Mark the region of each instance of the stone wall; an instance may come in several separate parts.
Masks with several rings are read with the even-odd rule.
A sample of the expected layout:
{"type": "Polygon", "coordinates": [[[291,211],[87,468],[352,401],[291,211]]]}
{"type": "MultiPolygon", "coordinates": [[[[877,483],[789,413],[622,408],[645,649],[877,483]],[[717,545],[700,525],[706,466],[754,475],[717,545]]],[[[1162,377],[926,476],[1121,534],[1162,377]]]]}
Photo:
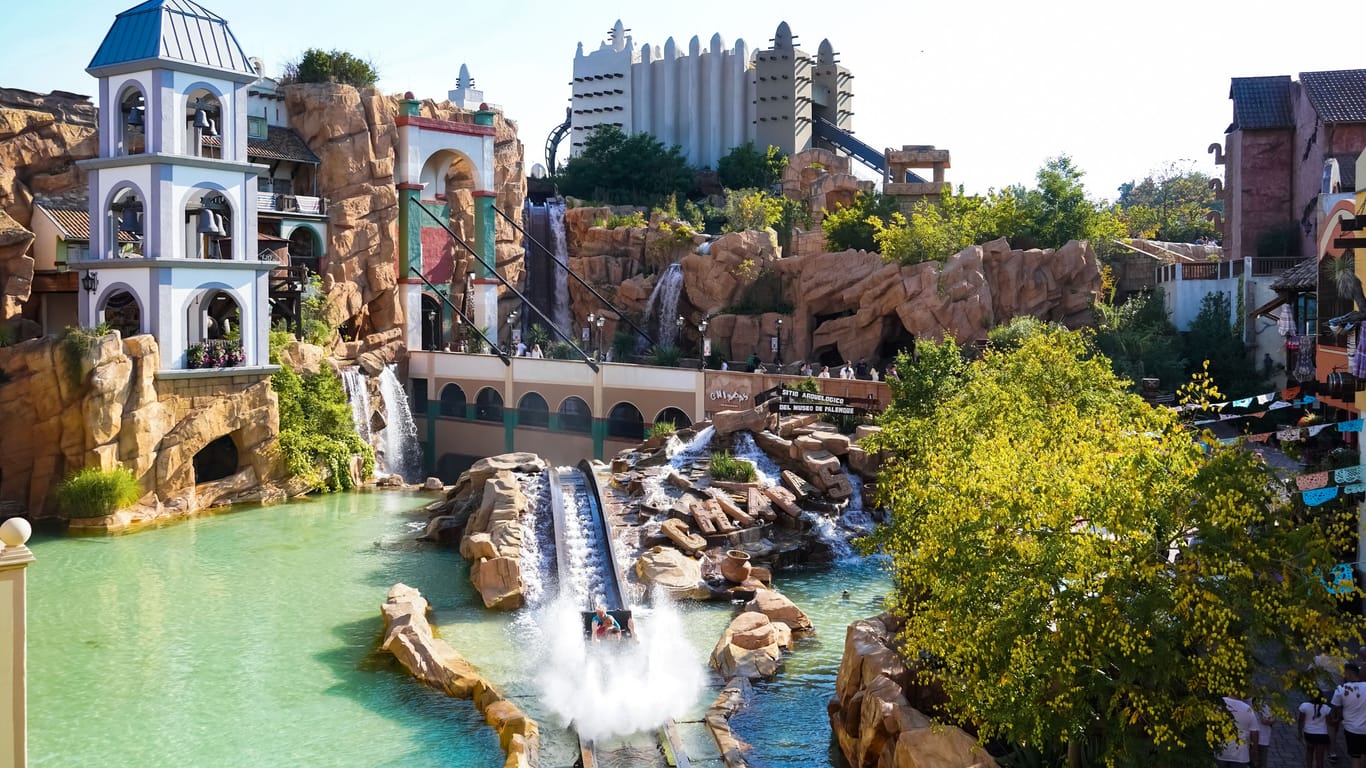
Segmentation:
{"type": "Polygon", "coordinates": [[[0,429],[0,500],[16,504],[35,517],[54,514],[51,491],[65,476],[85,466],[130,468],[147,492],[140,507],[102,525],[114,528],[161,517],[184,515],[225,500],[224,495],[285,480],[273,448],[278,431],[278,402],[265,374],[233,375],[230,369],[212,378],[157,379],[157,342],[147,334],[122,340],[116,331],[94,340],[74,371],[69,368],[67,353],[55,338],[36,339],[0,349],[0,424],[30,426],[25,429],[0,429]],[[213,487],[196,487],[193,463],[195,454],[215,439],[230,435],[239,453],[236,481],[213,487]]]}

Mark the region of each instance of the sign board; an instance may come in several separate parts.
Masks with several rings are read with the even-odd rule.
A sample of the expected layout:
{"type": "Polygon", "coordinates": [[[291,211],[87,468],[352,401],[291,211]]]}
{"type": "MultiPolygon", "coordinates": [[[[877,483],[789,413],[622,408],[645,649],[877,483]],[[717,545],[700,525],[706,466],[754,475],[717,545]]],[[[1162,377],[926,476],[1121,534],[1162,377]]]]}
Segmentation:
{"type": "Polygon", "coordinates": [[[779,388],[777,409],[777,413],[790,413],[842,415],[851,416],[866,410],[861,400],[855,404],[850,404],[849,399],[844,397],[805,392],[786,388],[779,388]]]}
{"type": "Polygon", "coordinates": [[[705,358],[709,358],[712,353],[712,344],[710,338],[706,338],[704,341],[703,356],[705,358]]]}
{"type": "Polygon", "coordinates": [[[590,335],[590,329],[587,327],[583,327],[581,334],[582,343],[586,345],[589,343],[590,335]]]}
{"type": "Polygon", "coordinates": [[[522,339],[522,334],[521,329],[515,328],[512,331],[512,343],[515,345],[521,343],[522,339]]]}
{"type": "Polygon", "coordinates": [[[778,352],[778,348],[779,340],[777,335],[771,337],[771,342],[770,346],[771,352],[776,353],[778,352]]]}

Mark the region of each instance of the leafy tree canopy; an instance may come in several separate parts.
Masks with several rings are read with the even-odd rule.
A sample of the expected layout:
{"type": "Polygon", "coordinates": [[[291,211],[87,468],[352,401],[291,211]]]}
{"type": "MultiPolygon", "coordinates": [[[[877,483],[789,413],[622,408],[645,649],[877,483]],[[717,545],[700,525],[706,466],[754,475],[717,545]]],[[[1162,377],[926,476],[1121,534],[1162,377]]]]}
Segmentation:
{"type": "Polygon", "coordinates": [[[1116,375],[1129,381],[1135,390],[1144,377],[1156,377],[1170,392],[1186,377],[1186,361],[1181,357],[1182,344],[1175,328],[1169,320],[1163,292],[1136,294],[1120,306],[1099,302],[1095,306],[1097,329],[1095,340],[1097,348],[1109,358],[1116,375]]]}
{"type": "Polygon", "coordinates": [[[750,142],[733,148],[717,162],[717,174],[723,186],[728,189],[746,189],[751,188],[768,189],[778,182],[788,163],[787,157],[775,146],[769,146],[766,152],[761,152],[750,142]]]}
{"type": "Polygon", "coordinates": [[[664,202],[670,195],[685,196],[692,186],[694,174],[677,145],[667,148],[650,134],[640,133],[628,137],[615,126],[600,126],[588,136],[582,153],[570,159],[559,171],[558,186],[567,195],[614,204],[637,204],[652,205],[664,202]]]}
{"type": "Polygon", "coordinates": [[[1105,250],[1111,238],[1123,237],[1126,233],[1122,223],[1107,204],[1087,197],[1082,182],[1085,173],[1065,154],[1047,161],[1036,175],[1036,186],[1030,190],[1018,185],[1007,188],[1007,192],[1015,197],[1019,215],[1017,220],[1019,228],[1009,239],[1014,247],[1056,248],[1071,240],[1089,240],[1098,251],[1105,250]]]}
{"type": "Polygon", "coordinates": [[[1206,216],[1210,211],[1222,211],[1222,202],[1209,185],[1210,177],[1201,172],[1174,163],[1137,181],[1130,181],[1120,185],[1116,207],[1125,224],[1128,236],[1171,242],[1194,242],[1200,239],[1218,239],[1223,235],[1206,216]]]}
{"type": "Polygon", "coordinates": [[[822,226],[829,249],[835,251],[855,249],[876,252],[879,248],[875,238],[878,227],[870,218],[885,226],[892,221],[892,215],[899,212],[899,206],[895,198],[876,193],[858,192],[851,206],[837,205],[835,209],[826,211],[822,226]]]}
{"type": "Polygon", "coordinates": [[[1236,393],[1260,391],[1266,388],[1266,381],[1246,352],[1242,337],[1242,323],[1232,320],[1234,313],[1229,295],[1221,291],[1212,291],[1202,299],[1199,312],[1188,328],[1184,338],[1184,353],[1189,367],[1200,365],[1200,361],[1208,360],[1208,370],[1216,385],[1222,390],[1236,393]]]}
{"type": "MultiPolygon", "coordinates": [[[[875,541],[889,554],[894,585],[891,608],[908,618],[901,640],[910,666],[947,696],[946,714],[976,726],[983,735],[1057,754],[1070,745],[1113,766],[1205,765],[1214,748],[1235,735],[1220,696],[1245,694],[1283,708],[1293,691],[1312,690],[1311,655],[1358,639],[1364,619],[1341,611],[1321,579],[1336,562],[1329,543],[1347,534],[1346,525],[1293,510],[1257,455],[1207,439],[1201,444],[1166,410],[1152,407],[1130,392],[1083,334],[1044,329],[1010,350],[989,349],[944,388],[932,387],[928,395],[894,384],[894,402],[868,449],[892,452],[879,481],[879,498],[893,513],[875,541]]],[[[931,359],[933,344],[921,343],[920,361],[931,359]]]]}
{"type": "Polygon", "coordinates": [[[350,85],[359,89],[374,86],[378,79],[378,72],[371,63],[348,52],[339,50],[324,51],[315,47],[305,51],[299,61],[286,64],[282,80],[287,82],[308,83],[332,82],[350,85]]]}

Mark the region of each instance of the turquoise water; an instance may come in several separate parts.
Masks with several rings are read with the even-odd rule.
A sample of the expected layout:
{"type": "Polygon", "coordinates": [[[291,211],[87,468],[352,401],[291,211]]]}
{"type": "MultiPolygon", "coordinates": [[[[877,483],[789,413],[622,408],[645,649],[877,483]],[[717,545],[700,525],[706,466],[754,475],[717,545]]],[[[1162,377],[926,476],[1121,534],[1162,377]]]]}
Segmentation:
{"type": "MultiPolygon", "coordinates": [[[[543,725],[542,766],[570,765],[572,745],[536,701],[532,650],[522,645],[530,615],[486,612],[468,580],[468,567],[454,551],[414,541],[424,519],[425,495],[358,492],[201,518],[125,536],[88,538],[34,536],[35,564],[29,568],[29,711],[31,766],[177,766],[250,768],[254,766],[443,766],[454,768],[502,764],[495,736],[472,706],[417,684],[386,654],[375,650],[382,625],[378,610],[389,587],[400,581],[419,588],[434,606],[437,631],[543,725]]],[[[799,642],[775,681],[755,685],[755,699],[731,721],[738,736],[755,747],[748,757],[753,766],[832,766],[825,703],[832,693],[847,623],[877,613],[889,582],[878,566],[866,561],[830,569],[780,572],[775,583],[812,617],[818,635],[799,642]]],[[[702,665],[733,613],[731,605],[713,604],[682,606],[692,656],[678,662],[702,665]]],[[[698,717],[720,686],[715,677],[694,704],[698,717]]]]}
{"type": "Polygon", "coordinates": [[[275,507],[243,510],[118,537],[84,538],[35,537],[29,577],[29,701],[30,765],[37,766],[225,766],[488,766],[502,763],[495,735],[468,701],[452,700],[413,681],[388,655],[375,652],[380,630],[379,608],[389,587],[399,580],[417,587],[438,607],[469,605],[470,588],[457,554],[413,541],[420,500],[410,494],[341,494],[275,507]]]}

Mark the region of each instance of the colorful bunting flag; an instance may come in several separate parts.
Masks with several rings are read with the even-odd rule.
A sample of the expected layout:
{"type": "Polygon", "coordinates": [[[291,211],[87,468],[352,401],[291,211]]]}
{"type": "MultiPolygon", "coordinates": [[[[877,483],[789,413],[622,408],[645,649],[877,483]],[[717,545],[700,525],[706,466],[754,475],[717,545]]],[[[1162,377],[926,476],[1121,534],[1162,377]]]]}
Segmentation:
{"type": "Polygon", "coordinates": [[[1351,466],[1352,467],[1341,468],[1334,471],[1334,482],[1341,485],[1354,483],[1358,483],[1362,480],[1361,465],[1351,466]]]}
{"type": "Polygon", "coordinates": [[[1265,443],[1270,438],[1273,433],[1268,432],[1249,435],[1245,436],[1248,441],[1259,443],[1265,443]]]}
{"type": "Polygon", "coordinates": [[[1340,489],[1336,486],[1329,486],[1331,487],[1307,490],[1302,493],[1302,497],[1305,504],[1309,506],[1318,506],[1337,497],[1340,489]]]}
{"type": "Polygon", "coordinates": [[[1323,488],[1328,484],[1329,476],[1329,471],[1320,472],[1300,475],[1295,478],[1298,488],[1303,491],[1323,488]]]}
{"type": "Polygon", "coordinates": [[[1360,483],[1356,483],[1348,485],[1342,486],[1342,494],[1347,495],[1366,492],[1366,484],[1360,483]]]}
{"type": "Polygon", "coordinates": [[[1283,442],[1291,442],[1303,439],[1303,430],[1299,428],[1287,428],[1276,432],[1277,439],[1283,442]]]}
{"type": "Polygon", "coordinates": [[[1363,418],[1342,421],[1337,423],[1337,428],[1339,432],[1347,433],[1352,432],[1361,432],[1363,428],[1363,418]]]}

